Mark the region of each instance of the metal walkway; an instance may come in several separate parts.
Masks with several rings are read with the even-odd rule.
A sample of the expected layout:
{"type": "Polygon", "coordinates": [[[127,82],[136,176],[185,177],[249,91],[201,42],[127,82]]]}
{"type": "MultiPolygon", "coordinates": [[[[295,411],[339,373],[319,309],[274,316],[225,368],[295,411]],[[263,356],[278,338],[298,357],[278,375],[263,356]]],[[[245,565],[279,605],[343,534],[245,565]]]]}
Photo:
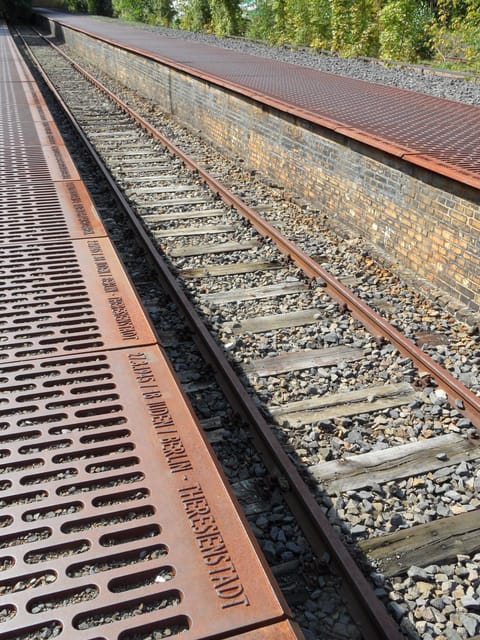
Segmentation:
{"type": "Polygon", "coordinates": [[[0,23],[0,268],[2,273],[0,307],[1,340],[0,465],[0,637],[6,640],[60,637],[70,640],[136,638],[155,632],[162,637],[179,635],[186,640],[217,637],[247,640],[291,640],[300,637],[233,501],[219,469],[149,324],[44,101],[4,25],[0,23]]]}
{"type": "Polygon", "coordinates": [[[295,115],[402,158],[409,162],[476,187],[480,187],[480,108],[401,89],[340,76],[179,38],[172,38],[120,22],[116,23],[86,16],[65,14],[46,9],[36,9],[51,19],[173,66],[295,115]]]}

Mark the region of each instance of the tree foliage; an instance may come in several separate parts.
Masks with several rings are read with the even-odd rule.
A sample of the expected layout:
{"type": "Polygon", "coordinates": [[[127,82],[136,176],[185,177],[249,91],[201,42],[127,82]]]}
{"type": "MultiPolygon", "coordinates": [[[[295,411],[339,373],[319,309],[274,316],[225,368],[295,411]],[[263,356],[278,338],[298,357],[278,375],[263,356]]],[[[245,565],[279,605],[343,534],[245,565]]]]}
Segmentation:
{"type": "Polygon", "coordinates": [[[209,0],[209,5],[211,13],[211,25],[212,29],[216,34],[221,36],[238,34],[242,32],[242,16],[238,0],[209,0]]]}
{"type": "Polygon", "coordinates": [[[432,22],[433,16],[431,9],[425,2],[414,0],[391,0],[380,10],[380,55],[385,58],[397,60],[416,61],[419,56],[424,57],[428,56],[429,50],[429,28],[432,22]]]}
{"type": "Polygon", "coordinates": [[[87,9],[88,13],[96,15],[100,15],[111,16],[112,14],[112,0],[87,0],[87,9]]]}
{"type": "Polygon", "coordinates": [[[0,16],[12,20],[20,20],[29,19],[31,12],[32,4],[32,0],[0,0],[0,16]]]}
{"type": "Polygon", "coordinates": [[[362,55],[392,59],[412,61],[434,57],[445,60],[458,58],[472,65],[480,67],[480,0],[256,0],[253,10],[249,10],[246,32],[249,36],[274,42],[304,45],[335,51],[346,56],[362,55]]]}
{"type": "Polygon", "coordinates": [[[179,23],[182,28],[194,31],[205,31],[212,32],[220,36],[237,35],[244,32],[242,12],[240,7],[239,0],[181,0],[178,5],[179,23]]]}
{"type": "Polygon", "coordinates": [[[456,0],[452,1],[438,0],[436,8],[436,19],[431,28],[431,39],[434,56],[443,62],[460,60],[464,61],[470,66],[476,69],[480,69],[480,3],[476,0],[456,0]]]}
{"type": "Polygon", "coordinates": [[[211,31],[211,12],[210,5],[208,0],[180,0],[179,9],[180,19],[179,24],[182,29],[193,31],[211,31]]]}
{"type": "Polygon", "coordinates": [[[250,10],[248,18],[246,22],[246,35],[252,38],[257,39],[271,40],[271,36],[268,34],[272,34],[275,22],[275,15],[272,0],[257,0],[254,7],[250,10]]]}
{"type": "Polygon", "coordinates": [[[87,0],[65,0],[65,8],[70,11],[88,13],[88,7],[87,0]]]}
{"type": "MultiPolygon", "coordinates": [[[[174,12],[171,0],[142,0],[141,2],[137,0],[112,0],[112,6],[114,15],[124,19],[166,26],[170,25],[174,16],[174,12]]],[[[106,0],[95,0],[100,2],[106,0]]]]}
{"type": "Polygon", "coordinates": [[[377,54],[379,43],[379,22],[380,0],[331,0],[331,48],[346,55],[368,55],[373,56],[377,54]]]}

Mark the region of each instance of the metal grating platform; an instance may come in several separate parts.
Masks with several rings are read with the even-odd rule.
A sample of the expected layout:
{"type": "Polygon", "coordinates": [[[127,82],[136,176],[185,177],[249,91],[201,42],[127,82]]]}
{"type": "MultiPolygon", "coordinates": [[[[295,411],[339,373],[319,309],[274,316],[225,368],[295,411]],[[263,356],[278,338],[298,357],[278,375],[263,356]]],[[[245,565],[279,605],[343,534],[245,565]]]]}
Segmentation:
{"type": "Polygon", "coordinates": [[[142,631],[180,633],[185,640],[231,634],[286,617],[284,609],[265,573],[197,426],[158,347],[0,365],[4,399],[0,412],[0,586],[1,638],[42,637],[44,628],[68,638],[138,638],[142,631]]]}
{"type": "Polygon", "coordinates": [[[0,210],[8,212],[8,216],[0,216],[0,241],[2,245],[7,243],[40,242],[57,239],[70,238],[85,238],[105,236],[106,232],[100,220],[83,183],[78,181],[53,182],[49,180],[49,173],[42,150],[38,148],[27,148],[24,155],[20,156],[0,148],[0,173],[2,180],[0,187],[0,210]]]}
{"type": "MultiPolygon", "coordinates": [[[[2,107],[0,114],[0,211],[9,213],[0,217],[0,238],[3,243],[37,241],[41,242],[54,239],[105,236],[106,232],[98,217],[86,190],[64,146],[63,141],[42,97],[32,81],[13,81],[9,83],[0,81],[0,103],[2,107]]],[[[0,52],[10,51],[6,44],[10,39],[0,37],[0,52]]],[[[13,58],[11,54],[6,58],[11,62],[6,69],[6,78],[10,75],[8,71],[13,66],[13,58]]],[[[14,70],[20,66],[17,60],[14,70]]]]}
{"type": "Polygon", "coordinates": [[[3,21],[0,24],[0,84],[5,83],[33,81],[33,78],[28,69],[19,58],[18,53],[12,40],[9,36],[9,32],[7,27],[3,21]]]}
{"type": "Polygon", "coordinates": [[[225,49],[218,55],[218,49],[202,43],[150,33],[132,26],[40,9],[39,13],[68,26],[80,29],[92,35],[131,49],[243,94],[334,130],[347,136],[401,157],[410,162],[462,181],[476,187],[480,187],[480,158],[478,142],[480,138],[480,108],[415,92],[340,76],[225,49]]]}
{"type": "Polygon", "coordinates": [[[0,323],[2,334],[0,346],[0,362],[23,360],[76,352],[101,350],[155,343],[155,338],[109,240],[96,238],[91,240],[59,241],[54,243],[28,242],[0,246],[0,268],[3,278],[0,290],[0,323]]]}
{"type": "Polygon", "coordinates": [[[3,107],[1,117],[5,117],[5,113],[8,109],[15,108],[21,109],[25,106],[30,106],[30,119],[35,122],[43,120],[52,121],[51,115],[42,96],[33,82],[33,80],[20,82],[6,82],[4,78],[0,78],[0,100],[3,107]]]}
{"type": "MultiPolygon", "coordinates": [[[[3,148],[8,146],[14,149],[17,147],[28,147],[40,144],[41,146],[52,145],[57,145],[61,144],[61,138],[57,129],[49,121],[33,122],[31,116],[27,122],[17,118],[15,120],[6,118],[6,110],[4,110],[0,119],[0,146],[3,148]]],[[[24,109],[30,115],[30,108],[26,105],[24,109]]],[[[22,113],[16,115],[21,117],[22,113]]]]}

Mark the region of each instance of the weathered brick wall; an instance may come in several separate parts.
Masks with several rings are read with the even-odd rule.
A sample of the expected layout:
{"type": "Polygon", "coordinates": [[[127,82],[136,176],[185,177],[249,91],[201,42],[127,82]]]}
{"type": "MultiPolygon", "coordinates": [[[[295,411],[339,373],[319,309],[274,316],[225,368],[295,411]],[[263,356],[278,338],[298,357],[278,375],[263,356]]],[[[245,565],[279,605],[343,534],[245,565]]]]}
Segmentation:
{"type": "Polygon", "coordinates": [[[308,122],[280,112],[229,91],[153,62],[68,30],[64,35],[66,41],[119,80],[160,104],[165,111],[172,113],[188,127],[199,130],[221,148],[245,159],[247,165],[274,180],[327,214],[330,219],[366,239],[391,259],[408,268],[475,312],[480,309],[480,195],[478,191],[429,172],[308,122]]]}

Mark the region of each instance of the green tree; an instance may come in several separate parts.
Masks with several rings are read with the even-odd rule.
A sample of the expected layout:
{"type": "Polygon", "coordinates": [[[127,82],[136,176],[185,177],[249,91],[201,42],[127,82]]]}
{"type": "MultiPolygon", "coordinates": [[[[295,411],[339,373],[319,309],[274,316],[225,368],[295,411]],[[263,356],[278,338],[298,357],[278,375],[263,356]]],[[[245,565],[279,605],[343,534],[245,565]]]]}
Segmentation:
{"type": "Polygon", "coordinates": [[[347,52],[350,55],[357,55],[378,56],[380,44],[379,41],[380,33],[379,16],[381,8],[381,0],[356,0],[351,10],[353,26],[353,42],[347,52]]]}
{"type": "Polygon", "coordinates": [[[380,10],[380,54],[384,58],[414,62],[420,57],[428,56],[429,46],[429,36],[433,18],[432,12],[427,2],[412,0],[391,0],[380,10]]]}
{"type": "Polygon", "coordinates": [[[180,20],[180,26],[184,29],[194,31],[211,30],[211,12],[210,5],[208,0],[186,0],[180,4],[179,13],[181,17],[180,20]]]}
{"type": "Polygon", "coordinates": [[[247,32],[249,36],[263,39],[273,42],[286,42],[294,44],[326,48],[329,44],[331,39],[331,0],[258,0],[256,7],[248,17],[247,32]]]}
{"type": "Polygon", "coordinates": [[[172,24],[174,20],[176,13],[173,7],[172,0],[155,0],[155,4],[154,11],[155,22],[164,26],[168,26],[172,24]]]}
{"type": "Polygon", "coordinates": [[[445,0],[438,0],[438,6],[436,6],[436,20],[431,29],[432,42],[435,58],[444,63],[455,65],[465,63],[476,70],[480,68],[480,5],[477,0],[469,0],[449,2],[445,0]]]}
{"type": "Polygon", "coordinates": [[[179,7],[180,25],[182,28],[194,31],[198,31],[203,30],[213,32],[220,36],[237,35],[243,32],[243,21],[240,7],[239,0],[183,0],[179,7]]]}
{"type": "Polygon", "coordinates": [[[260,39],[268,41],[272,40],[272,37],[275,21],[274,9],[271,0],[258,0],[250,11],[247,17],[246,30],[246,34],[248,37],[260,39]]]}
{"type": "Polygon", "coordinates": [[[65,0],[65,8],[69,11],[88,13],[88,9],[87,0],[65,0]]]}
{"type": "Polygon", "coordinates": [[[31,13],[32,4],[32,0],[0,0],[0,15],[10,20],[15,20],[19,19],[24,20],[29,18],[31,13]]]}
{"type": "Polygon", "coordinates": [[[307,9],[306,13],[308,24],[308,40],[307,44],[315,47],[328,48],[331,42],[332,36],[332,29],[331,24],[332,20],[331,11],[331,4],[330,0],[307,0],[307,9]]]}
{"type": "Polygon", "coordinates": [[[374,56],[378,54],[379,46],[379,16],[381,0],[331,0],[331,45],[333,49],[347,56],[356,55],[365,55],[374,56]]]}
{"type": "Polygon", "coordinates": [[[239,0],[209,0],[211,16],[211,25],[214,33],[220,36],[237,35],[241,33],[242,29],[242,17],[239,2],[239,0]]]}
{"type": "MultiPolygon", "coordinates": [[[[171,0],[113,0],[113,6],[114,14],[119,17],[124,19],[154,24],[160,24],[166,26],[170,25],[173,20],[175,14],[171,0]]],[[[89,2],[105,2],[109,0],[89,0],[89,2]]]]}
{"type": "Polygon", "coordinates": [[[272,40],[276,42],[284,42],[288,41],[287,34],[287,0],[272,0],[274,20],[273,25],[272,40]]]}
{"type": "Polygon", "coordinates": [[[137,0],[113,0],[113,7],[115,15],[123,19],[142,22],[146,22],[149,14],[150,6],[150,0],[144,2],[140,2],[137,0]]]}
{"type": "Polygon", "coordinates": [[[111,0],[87,0],[87,10],[89,14],[111,16],[112,14],[112,4],[111,0]]]}
{"type": "Polygon", "coordinates": [[[353,21],[352,8],[355,0],[331,0],[331,14],[332,48],[340,52],[343,51],[353,44],[353,21]]]}

